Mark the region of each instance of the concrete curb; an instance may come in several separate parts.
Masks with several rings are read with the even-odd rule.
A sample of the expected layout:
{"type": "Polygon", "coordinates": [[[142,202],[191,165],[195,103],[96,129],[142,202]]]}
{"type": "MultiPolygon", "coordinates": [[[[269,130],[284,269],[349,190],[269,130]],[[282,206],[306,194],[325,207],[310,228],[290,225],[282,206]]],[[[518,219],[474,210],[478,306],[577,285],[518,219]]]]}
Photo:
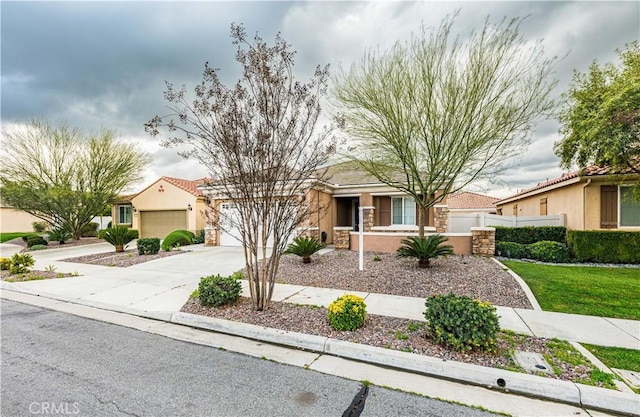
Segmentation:
{"type": "Polygon", "coordinates": [[[585,407],[632,416],[638,416],[640,396],[633,393],[622,392],[543,377],[476,365],[424,356],[349,342],[325,337],[285,331],[243,323],[180,312],[172,315],[171,323],[236,335],[257,340],[359,361],[476,385],[488,388],[585,407]]]}
{"type": "Polygon", "coordinates": [[[504,269],[513,277],[523,290],[532,306],[533,310],[542,311],[541,307],[538,302],[533,293],[524,280],[509,268],[498,260],[493,257],[490,258],[504,269]]]}

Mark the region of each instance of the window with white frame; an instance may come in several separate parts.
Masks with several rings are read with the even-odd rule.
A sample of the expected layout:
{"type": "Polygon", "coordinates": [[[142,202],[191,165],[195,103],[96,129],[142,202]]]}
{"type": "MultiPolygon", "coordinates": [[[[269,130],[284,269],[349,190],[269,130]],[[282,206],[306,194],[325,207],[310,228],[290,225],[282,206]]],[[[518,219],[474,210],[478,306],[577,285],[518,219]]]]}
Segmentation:
{"type": "Polygon", "coordinates": [[[132,224],[132,207],[130,206],[119,206],[118,209],[118,224],[132,224]]]}
{"type": "Polygon", "coordinates": [[[409,197],[399,197],[395,198],[392,198],[392,225],[416,225],[415,210],[416,206],[413,198],[409,197]]]}
{"type": "Polygon", "coordinates": [[[632,186],[620,186],[619,199],[619,221],[620,227],[640,227],[640,203],[634,194],[634,190],[632,186]]]}

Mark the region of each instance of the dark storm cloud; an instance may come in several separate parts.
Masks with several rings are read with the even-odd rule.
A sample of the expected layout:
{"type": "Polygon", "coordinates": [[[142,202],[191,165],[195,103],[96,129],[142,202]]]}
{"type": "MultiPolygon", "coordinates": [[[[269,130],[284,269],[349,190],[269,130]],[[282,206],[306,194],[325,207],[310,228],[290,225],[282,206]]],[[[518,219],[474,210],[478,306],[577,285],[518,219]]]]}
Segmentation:
{"type": "MultiPolygon", "coordinates": [[[[331,63],[333,72],[359,61],[368,48],[386,49],[396,41],[404,41],[422,25],[437,26],[446,15],[461,9],[455,28],[464,38],[472,28],[480,28],[488,15],[494,23],[504,17],[529,16],[521,25],[521,34],[526,40],[544,39],[546,54],[564,57],[558,64],[555,75],[559,82],[554,94],[559,96],[569,83],[574,69],[585,71],[595,58],[601,63],[616,59],[615,50],[640,37],[640,2],[522,2],[317,2],[1,2],[2,123],[34,117],[53,120],[66,120],[73,125],[93,130],[102,126],[117,130],[125,140],[135,142],[156,157],[148,174],[153,177],[164,175],[192,178],[206,175],[206,168],[182,159],[174,150],[161,148],[158,140],[144,134],[143,124],[156,114],[166,114],[163,93],[166,80],[192,89],[201,80],[204,61],[221,69],[220,75],[227,84],[236,81],[239,75],[229,34],[230,22],[244,23],[250,36],[257,31],[269,44],[278,31],[297,51],[295,72],[300,79],[307,79],[317,64],[331,63]]],[[[529,151],[500,177],[512,188],[524,188],[561,173],[557,157],[553,153],[553,144],[558,138],[558,123],[553,119],[538,124],[529,151]]]]}

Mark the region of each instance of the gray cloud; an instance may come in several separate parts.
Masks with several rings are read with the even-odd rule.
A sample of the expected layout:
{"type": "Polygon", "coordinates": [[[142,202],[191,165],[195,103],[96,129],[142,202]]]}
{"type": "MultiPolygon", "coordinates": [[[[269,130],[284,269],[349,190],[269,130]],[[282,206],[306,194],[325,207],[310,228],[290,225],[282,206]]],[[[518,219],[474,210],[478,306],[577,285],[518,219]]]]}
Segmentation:
{"type": "MultiPolygon", "coordinates": [[[[155,155],[155,164],[149,168],[149,182],[162,175],[192,178],[206,175],[206,168],[177,156],[174,150],[161,148],[156,140],[145,135],[142,124],[155,115],[165,113],[163,95],[165,79],[192,89],[201,79],[204,62],[220,68],[224,82],[234,82],[239,74],[229,36],[230,22],[244,23],[249,34],[257,32],[269,42],[279,30],[297,52],[296,75],[306,79],[318,64],[331,63],[333,72],[359,61],[368,48],[387,48],[397,41],[404,41],[423,24],[436,27],[445,15],[461,9],[456,28],[464,36],[474,27],[480,27],[488,15],[494,22],[504,17],[529,16],[521,26],[522,35],[527,39],[543,38],[548,55],[568,56],[558,63],[556,75],[559,81],[555,94],[559,95],[569,84],[574,68],[584,72],[595,58],[601,63],[616,59],[615,50],[640,37],[640,4],[636,2],[514,2],[119,2],[3,2],[0,26],[2,41],[2,123],[37,118],[63,120],[86,129],[111,128],[155,155]]],[[[501,191],[526,187],[562,172],[551,147],[558,138],[558,124],[554,119],[538,124],[529,152],[499,178],[507,184],[501,191]]]]}

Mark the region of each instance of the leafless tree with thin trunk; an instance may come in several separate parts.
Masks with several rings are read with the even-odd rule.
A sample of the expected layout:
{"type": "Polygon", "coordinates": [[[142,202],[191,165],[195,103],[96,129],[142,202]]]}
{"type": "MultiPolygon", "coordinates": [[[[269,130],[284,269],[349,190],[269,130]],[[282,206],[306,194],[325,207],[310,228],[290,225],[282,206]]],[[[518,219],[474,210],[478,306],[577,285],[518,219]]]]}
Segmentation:
{"type": "Polygon", "coordinates": [[[182,145],[189,149],[180,154],[197,158],[211,172],[210,197],[217,201],[227,201],[228,210],[221,210],[219,206],[210,206],[213,225],[228,231],[238,227],[243,242],[247,276],[255,310],[267,310],[272,295],[281,255],[286,249],[288,237],[295,233],[297,226],[309,218],[318,207],[305,200],[306,192],[322,179],[322,167],[335,149],[329,126],[317,131],[316,126],[321,110],[320,102],[327,92],[328,67],[318,67],[309,81],[304,84],[293,79],[294,53],[279,34],[271,47],[257,35],[251,43],[242,25],[231,24],[231,36],[237,48],[236,59],[243,70],[239,81],[231,86],[223,85],[216,70],[205,63],[203,81],[194,88],[195,99],[189,100],[185,86],[178,90],[169,82],[165,94],[171,114],[161,117],[157,116],[144,125],[147,132],[156,137],[164,127],[171,136],[162,143],[167,146],[182,145]],[[268,257],[268,243],[272,243],[272,254],[268,257]]]}
{"type": "Polygon", "coordinates": [[[473,31],[466,40],[450,35],[455,16],[446,18],[437,29],[423,28],[406,43],[397,42],[390,50],[383,52],[368,52],[361,61],[337,77],[334,95],[338,106],[338,117],[347,133],[355,142],[350,158],[379,180],[412,196],[419,207],[419,237],[424,238],[424,215],[428,208],[441,202],[445,197],[480,179],[492,178],[503,169],[505,161],[523,153],[527,148],[535,122],[551,114],[556,104],[550,93],[556,83],[549,79],[557,60],[545,58],[541,42],[531,43],[521,38],[519,32],[520,18],[493,25],[487,20],[480,31],[473,31]]]}

